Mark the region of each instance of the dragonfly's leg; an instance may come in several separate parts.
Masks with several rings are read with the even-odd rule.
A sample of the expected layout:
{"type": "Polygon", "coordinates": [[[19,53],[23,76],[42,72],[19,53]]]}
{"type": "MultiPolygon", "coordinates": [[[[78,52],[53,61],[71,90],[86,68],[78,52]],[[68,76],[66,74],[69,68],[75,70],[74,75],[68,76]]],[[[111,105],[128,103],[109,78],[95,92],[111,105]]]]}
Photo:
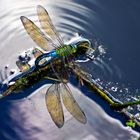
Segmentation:
{"type": "Polygon", "coordinates": [[[84,86],[84,83],[81,77],[80,76],[76,76],[76,77],[78,84],[77,86],[80,90],[81,86],[84,86]]]}
{"type": "Polygon", "coordinates": [[[79,83],[83,86],[84,86],[84,82],[83,82],[82,78],[79,77],[79,83]]]}
{"type": "Polygon", "coordinates": [[[53,80],[59,82],[61,82],[61,80],[59,80],[59,79],[47,76],[44,77],[50,80],[53,80]]]}

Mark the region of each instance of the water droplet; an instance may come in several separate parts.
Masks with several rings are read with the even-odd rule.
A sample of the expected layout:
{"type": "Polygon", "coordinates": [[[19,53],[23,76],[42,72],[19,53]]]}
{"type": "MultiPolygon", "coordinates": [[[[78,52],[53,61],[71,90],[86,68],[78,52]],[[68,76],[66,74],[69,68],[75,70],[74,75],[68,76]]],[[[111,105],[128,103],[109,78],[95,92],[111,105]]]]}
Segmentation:
{"type": "Polygon", "coordinates": [[[115,92],[117,92],[118,88],[116,87],[111,87],[111,90],[115,92]]]}

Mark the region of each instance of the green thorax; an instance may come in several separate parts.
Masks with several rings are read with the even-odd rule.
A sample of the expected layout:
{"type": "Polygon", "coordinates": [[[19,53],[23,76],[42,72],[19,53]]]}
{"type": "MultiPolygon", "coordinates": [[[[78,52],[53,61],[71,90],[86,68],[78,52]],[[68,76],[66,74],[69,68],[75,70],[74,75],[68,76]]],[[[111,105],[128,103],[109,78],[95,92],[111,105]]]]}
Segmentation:
{"type": "Polygon", "coordinates": [[[56,50],[56,54],[59,56],[64,57],[68,56],[76,52],[77,50],[77,46],[75,45],[71,46],[73,45],[64,45],[64,46],[56,50]]]}

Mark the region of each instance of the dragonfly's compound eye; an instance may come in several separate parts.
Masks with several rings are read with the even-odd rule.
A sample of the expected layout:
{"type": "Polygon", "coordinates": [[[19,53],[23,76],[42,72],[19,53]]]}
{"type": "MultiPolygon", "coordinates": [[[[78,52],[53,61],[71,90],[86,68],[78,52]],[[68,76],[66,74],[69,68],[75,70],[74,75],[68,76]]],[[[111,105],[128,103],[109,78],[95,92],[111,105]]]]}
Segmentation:
{"type": "Polygon", "coordinates": [[[78,50],[77,48],[78,55],[79,54],[85,54],[90,47],[90,43],[87,41],[81,41],[83,42],[79,42],[77,45],[78,50]]]}

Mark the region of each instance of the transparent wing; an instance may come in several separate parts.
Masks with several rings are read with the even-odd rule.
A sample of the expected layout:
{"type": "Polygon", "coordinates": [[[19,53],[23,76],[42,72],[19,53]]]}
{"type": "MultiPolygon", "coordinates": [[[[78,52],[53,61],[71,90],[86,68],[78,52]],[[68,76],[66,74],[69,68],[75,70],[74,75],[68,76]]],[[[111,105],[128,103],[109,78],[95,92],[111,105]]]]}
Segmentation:
{"type": "Polygon", "coordinates": [[[36,43],[36,44],[42,48],[44,50],[48,49],[47,48],[47,45],[50,40],[50,39],[45,36],[41,31],[32,21],[27,18],[23,16],[20,17],[22,18],[20,18],[23,24],[23,25],[27,32],[30,36],[36,43]]]}
{"type": "Polygon", "coordinates": [[[84,124],[87,122],[86,117],[84,113],[76,101],[72,95],[72,94],[69,88],[66,84],[62,84],[61,87],[61,93],[63,102],[68,111],[70,112],[75,119],[84,124]]]}
{"type": "Polygon", "coordinates": [[[54,58],[53,61],[50,62],[50,67],[51,65],[52,70],[54,73],[54,74],[58,80],[62,82],[62,83],[66,82],[68,78],[68,74],[64,65],[63,61],[60,62],[58,67],[58,65],[56,65],[55,60],[54,58]]]}
{"type": "Polygon", "coordinates": [[[63,44],[63,41],[60,36],[58,32],[57,32],[55,27],[54,26],[48,13],[42,6],[38,5],[37,8],[38,17],[41,25],[44,30],[53,40],[54,41],[60,45],[57,46],[61,47],[59,46],[63,46],[64,42],[63,44]]]}
{"type": "Polygon", "coordinates": [[[60,128],[63,126],[64,122],[64,117],[61,103],[60,96],[58,89],[58,86],[55,84],[54,84],[50,86],[46,93],[45,102],[46,100],[46,105],[50,114],[52,119],[59,129],[60,128]]]}

